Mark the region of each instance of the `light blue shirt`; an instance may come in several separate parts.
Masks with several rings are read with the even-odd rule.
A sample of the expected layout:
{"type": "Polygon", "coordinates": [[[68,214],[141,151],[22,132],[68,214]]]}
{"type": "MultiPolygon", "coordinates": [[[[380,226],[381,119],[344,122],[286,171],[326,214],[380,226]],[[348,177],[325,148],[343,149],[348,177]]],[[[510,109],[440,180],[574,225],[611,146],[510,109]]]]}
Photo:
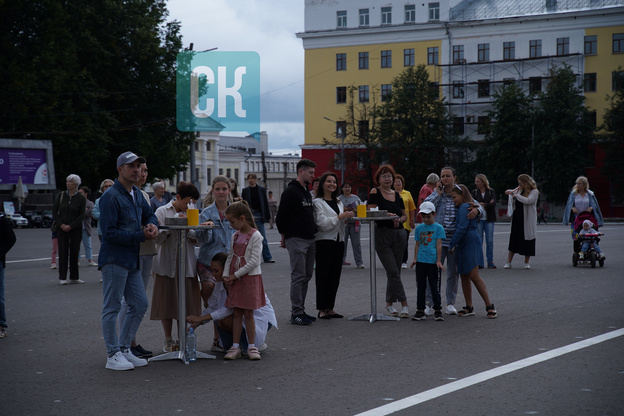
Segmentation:
{"type": "Polygon", "coordinates": [[[434,224],[429,225],[422,223],[415,228],[415,239],[419,244],[419,248],[417,256],[417,262],[424,263],[435,264],[437,261],[437,239],[444,239],[446,236],[445,231],[443,226],[436,222],[432,223],[434,224]]]}

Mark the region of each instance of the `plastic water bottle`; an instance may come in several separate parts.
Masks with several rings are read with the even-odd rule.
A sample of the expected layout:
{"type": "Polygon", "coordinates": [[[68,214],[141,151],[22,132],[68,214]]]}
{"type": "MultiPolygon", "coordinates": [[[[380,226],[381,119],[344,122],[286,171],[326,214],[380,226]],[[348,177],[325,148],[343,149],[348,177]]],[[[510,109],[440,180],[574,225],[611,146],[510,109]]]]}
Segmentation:
{"type": "Polygon", "coordinates": [[[191,362],[196,360],[196,336],[195,336],[193,328],[191,327],[189,331],[186,335],[186,356],[187,360],[191,362]]]}

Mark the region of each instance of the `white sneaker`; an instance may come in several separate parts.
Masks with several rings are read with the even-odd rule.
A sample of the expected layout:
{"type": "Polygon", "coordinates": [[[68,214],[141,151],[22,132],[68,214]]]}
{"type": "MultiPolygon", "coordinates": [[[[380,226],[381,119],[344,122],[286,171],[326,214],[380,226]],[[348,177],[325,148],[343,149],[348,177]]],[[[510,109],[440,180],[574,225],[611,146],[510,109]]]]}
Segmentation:
{"type": "Polygon", "coordinates": [[[365,267],[362,263],[361,265],[357,266],[358,269],[365,269],[365,267]]]}
{"type": "Polygon", "coordinates": [[[134,365],[125,358],[124,354],[119,351],[112,356],[113,357],[108,357],[107,362],[105,368],[113,370],[130,370],[134,369],[134,365]]]}
{"type": "Polygon", "coordinates": [[[57,269],[57,267],[56,263],[52,263],[50,269],[57,269]]]}
{"type": "Polygon", "coordinates": [[[88,262],[88,266],[93,267],[97,267],[98,265],[97,263],[92,260],[88,262]]]}
{"type": "Polygon", "coordinates": [[[424,313],[426,316],[430,316],[432,315],[434,311],[433,308],[428,305],[427,305],[424,311],[424,313]]]}
{"type": "Polygon", "coordinates": [[[525,269],[529,269],[531,268],[529,263],[524,263],[524,267],[525,269]]]}
{"type": "Polygon", "coordinates": [[[265,343],[262,343],[261,345],[256,348],[258,348],[258,352],[262,352],[265,351],[268,347],[269,346],[265,343]]]}
{"type": "Polygon", "coordinates": [[[398,311],[391,305],[392,306],[387,306],[386,309],[387,311],[391,316],[396,317],[398,316],[398,311]]]}
{"type": "Polygon", "coordinates": [[[124,358],[135,367],[147,366],[148,362],[148,361],[142,358],[137,357],[133,354],[132,353],[130,349],[126,349],[126,350],[122,352],[124,358]]]}
{"type": "Polygon", "coordinates": [[[403,269],[407,269],[408,267],[407,263],[402,263],[401,268],[403,269]]]}
{"type": "Polygon", "coordinates": [[[409,318],[409,307],[407,306],[403,306],[401,310],[401,312],[399,316],[402,318],[409,318]]]}
{"type": "Polygon", "coordinates": [[[62,279],[58,282],[60,282],[60,285],[67,285],[68,283],[67,279],[62,279]]]}
{"type": "Polygon", "coordinates": [[[511,263],[509,262],[508,262],[504,265],[504,269],[511,269],[512,267],[511,263]]]}
{"type": "Polygon", "coordinates": [[[448,304],[446,308],[446,313],[449,315],[457,315],[457,311],[455,307],[451,304],[448,304]]]}
{"type": "Polygon", "coordinates": [[[71,284],[83,284],[86,282],[80,279],[76,279],[74,280],[70,279],[69,282],[71,284]]]}

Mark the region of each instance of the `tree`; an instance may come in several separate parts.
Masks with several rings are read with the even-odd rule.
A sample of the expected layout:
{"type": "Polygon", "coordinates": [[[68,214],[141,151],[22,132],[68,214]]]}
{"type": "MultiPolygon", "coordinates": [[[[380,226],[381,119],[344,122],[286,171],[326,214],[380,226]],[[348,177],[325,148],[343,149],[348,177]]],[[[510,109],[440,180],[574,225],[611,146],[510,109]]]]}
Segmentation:
{"type": "Polygon", "coordinates": [[[549,200],[553,202],[565,202],[569,194],[570,186],[574,179],[583,173],[585,168],[588,164],[588,146],[593,140],[594,127],[591,120],[591,113],[584,105],[584,97],[581,90],[577,85],[577,76],[568,65],[561,67],[555,67],[550,70],[550,79],[545,92],[540,94],[535,119],[535,147],[534,152],[536,181],[541,182],[543,192],[547,194],[549,200]]]}
{"type": "Polygon", "coordinates": [[[609,97],[610,105],[605,114],[604,119],[604,123],[601,129],[600,141],[605,151],[604,165],[602,171],[609,179],[612,185],[612,198],[621,203],[624,201],[624,170],[622,166],[624,158],[624,73],[621,67],[613,73],[616,78],[614,93],[609,97]]]}
{"type": "Polygon", "coordinates": [[[131,150],[147,158],[152,175],[171,177],[180,167],[188,162],[188,150],[193,136],[177,131],[175,120],[175,57],[182,47],[179,22],[165,22],[168,14],[165,0],[116,0],[89,3],[49,0],[17,1],[0,3],[0,20],[3,30],[0,36],[0,51],[4,61],[0,68],[0,129],[0,137],[47,139],[53,142],[57,185],[62,188],[67,174],[76,173],[92,188],[98,186],[104,177],[116,177],[115,158],[124,151],[131,150]]]}
{"type": "Polygon", "coordinates": [[[518,174],[531,172],[531,154],[526,150],[531,148],[531,98],[527,96],[519,86],[512,84],[499,89],[494,94],[492,108],[488,113],[491,123],[483,147],[479,150],[478,165],[482,172],[487,175],[491,186],[501,195],[504,189],[516,187],[518,174]]]}

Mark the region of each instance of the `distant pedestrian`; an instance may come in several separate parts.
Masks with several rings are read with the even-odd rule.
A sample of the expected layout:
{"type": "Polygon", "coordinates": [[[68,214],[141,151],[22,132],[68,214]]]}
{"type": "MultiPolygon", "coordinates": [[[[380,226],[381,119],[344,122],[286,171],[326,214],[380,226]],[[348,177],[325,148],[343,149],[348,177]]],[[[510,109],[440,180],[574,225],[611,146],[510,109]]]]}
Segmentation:
{"type": "Polygon", "coordinates": [[[478,221],[478,233],[481,238],[486,244],[486,249],[487,265],[488,269],[496,269],[496,266],[493,261],[493,237],[494,223],[496,220],[496,214],[495,210],[496,204],[496,195],[494,189],[490,188],[488,178],[483,174],[477,174],[474,181],[476,188],[472,192],[472,198],[484,208],[486,213],[486,219],[478,221]],[[485,233],[485,240],[483,237],[485,233]]]}
{"type": "Polygon", "coordinates": [[[277,200],[273,197],[273,193],[272,191],[268,191],[268,201],[270,213],[269,224],[270,224],[270,228],[273,229],[274,227],[275,218],[277,211],[278,204],[277,200]]]}
{"type": "MultiPolygon", "coordinates": [[[[426,182],[421,188],[418,195],[418,199],[416,203],[419,207],[423,203],[428,196],[435,191],[435,187],[440,180],[440,177],[436,173],[432,173],[427,176],[426,182]]],[[[414,222],[419,223],[424,222],[419,214],[417,216],[414,222]]]]}
{"type": "MultiPolygon", "coordinates": [[[[100,243],[102,243],[102,234],[100,224],[100,212],[99,203],[101,197],[96,199],[92,215],[95,220],[97,220],[97,232],[100,243]]],[[[101,182],[100,188],[100,193],[102,194],[108,190],[114,183],[114,181],[110,179],[106,179],[101,182]]]]}
{"type": "Polygon", "coordinates": [[[7,321],[5,309],[5,287],[4,283],[5,279],[6,257],[7,254],[16,242],[16,237],[10,222],[4,214],[0,212],[0,338],[3,338],[7,336],[7,321]]]}
{"type": "Polygon", "coordinates": [[[88,199],[89,194],[91,190],[86,186],[81,186],[78,191],[84,196],[86,200],[86,204],[85,213],[82,225],[82,241],[83,247],[85,251],[85,257],[87,261],[87,266],[97,267],[97,263],[93,261],[92,243],[91,239],[92,229],[92,215],[94,208],[94,203],[88,199]]]}
{"type": "Polygon", "coordinates": [[[166,205],[168,201],[165,198],[165,186],[164,182],[158,181],[152,184],[152,188],[154,195],[150,200],[150,205],[154,213],[160,207],[166,205]]]}
{"type": "Polygon", "coordinates": [[[250,173],[246,176],[250,187],[243,188],[242,193],[242,197],[248,204],[253,214],[256,227],[263,237],[263,245],[262,256],[265,263],[274,263],[268,244],[264,223],[269,222],[270,216],[270,212],[267,195],[267,192],[265,188],[257,185],[257,177],[255,173],[250,173]]]}
{"type": "MultiPolygon", "coordinates": [[[[351,240],[351,244],[354,258],[357,268],[361,269],[365,268],[362,257],[360,237],[360,221],[348,220],[345,227],[345,236],[343,261],[343,265],[351,265],[351,263],[346,260],[346,256],[348,249],[349,240],[351,240]]],[[[357,195],[352,194],[352,187],[350,183],[346,182],[341,186],[342,194],[337,197],[343,203],[345,211],[351,211],[356,213],[358,205],[364,204],[357,195]]]]}

